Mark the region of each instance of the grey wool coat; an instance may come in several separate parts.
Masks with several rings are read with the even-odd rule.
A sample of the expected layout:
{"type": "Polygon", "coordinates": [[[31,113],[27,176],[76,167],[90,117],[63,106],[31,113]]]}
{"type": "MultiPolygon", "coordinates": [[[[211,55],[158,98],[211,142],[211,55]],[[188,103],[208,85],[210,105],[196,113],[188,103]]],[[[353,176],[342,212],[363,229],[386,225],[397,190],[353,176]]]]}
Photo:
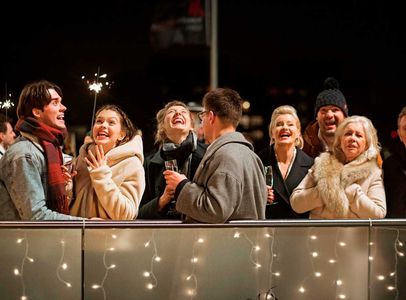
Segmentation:
{"type": "Polygon", "coordinates": [[[177,198],[176,209],[186,215],[186,222],[217,223],[223,223],[233,220],[256,220],[265,218],[265,207],[267,199],[267,192],[262,163],[258,156],[254,153],[252,145],[238,132],[232,132],[223,135],[215,140],[208,148],[198,168],[192,181],[182,182],[177,189],[177,198]]]}

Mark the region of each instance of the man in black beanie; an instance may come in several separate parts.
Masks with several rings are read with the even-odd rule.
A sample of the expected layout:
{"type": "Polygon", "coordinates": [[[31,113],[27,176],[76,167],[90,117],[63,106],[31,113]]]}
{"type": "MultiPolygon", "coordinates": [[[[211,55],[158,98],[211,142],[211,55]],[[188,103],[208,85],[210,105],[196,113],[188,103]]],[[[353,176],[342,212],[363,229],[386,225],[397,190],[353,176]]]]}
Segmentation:
{"type": "Polygon", "coordinates": [[[309,124],[306,128],[303,135],[304,141],[303,151],[312,157],[316,157],[321,153],[332,149],[335,132],[338,126],[348,115],[348,109],[346,100],[343,94],[339,89],[339,85],[337,80],[331,77],[330,77],[325,80],[324,85],[325,89],[317,96],[315,107],[315,115],[316,119],[309,124]]]}

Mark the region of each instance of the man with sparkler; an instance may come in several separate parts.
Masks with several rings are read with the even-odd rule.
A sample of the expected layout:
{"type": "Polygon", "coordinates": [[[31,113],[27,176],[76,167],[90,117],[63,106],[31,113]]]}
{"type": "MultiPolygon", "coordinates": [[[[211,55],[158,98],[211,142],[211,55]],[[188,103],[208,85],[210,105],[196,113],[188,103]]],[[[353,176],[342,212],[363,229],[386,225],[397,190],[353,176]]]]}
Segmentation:
{"type": "Polygon", "coordinates": [[[65,180],[63,174],[62,148],[66,130],[64,115],[66,108],[62,103],[62,91],[58,85],[44,80],[27,84],[21,92],[17,109],[18,120],[16,128],[21,134],[9,148],[0,161],[0,220],[79,220],[83,218],[69,216],[69,206],[67,194],[65,188],[65,180]]]}
{"type": "Polygon", "coordinates": [[[198,114],[202,122],[205,140],[210,144],[197,169],[192,182],[186,176],[177,172],[168,170],[163,171],[168,189],[175,191],[174,196],[176,203],[176,210],[186,215],[186,222],[217,223],[223,223],[233,220],[256,220],[265,218],[265,207],[267,199],[267,190],[263,172],[264,168],[262,162],[253,150],[253,146],[236,129],[242,114],[242,100],[239,94],[231,89],[217,88],[207,93],[203,99],[204,110],[198,114]]]}
{"type": "Polygon", "coordinates": [[[0,114],[0,159],[1,159],[5,152],[12,143],[14,142],[16,135],[13,129],[11,124],[12,120],[0,114]]]}

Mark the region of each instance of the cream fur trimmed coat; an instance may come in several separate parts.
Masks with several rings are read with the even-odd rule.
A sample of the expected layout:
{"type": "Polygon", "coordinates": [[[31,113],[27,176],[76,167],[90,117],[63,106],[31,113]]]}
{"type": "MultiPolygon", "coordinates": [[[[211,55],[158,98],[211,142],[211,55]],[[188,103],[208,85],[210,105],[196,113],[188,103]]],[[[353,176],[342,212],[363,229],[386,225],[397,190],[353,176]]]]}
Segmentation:
{"type": "Polygon", "coordinates": [[[367,219],[384,218],[386,214],[386,202],[381,169],[378,166],[376,162],[376,154],[370,155],[370,150],[362,154],[354,160],[346,164],[341,163],[332,153],[322,153],[315,161],[314,165],[302,181],[291,194],[290,200],[293,210],[299,213],[310,211],[310,219],[367,219]]]}
{"type": "Polygon", "coordinates": [[[137,217],[141,198],[145,189],[145,177],[143,165],[143,146],[141,137],[137,135],[130,141],[122,145],[115,147],[105,154],[107,161],[107,165],[96,168],[90,171],[84,159],[88,155],[86,150],[94,148],[94,144],[86,144],[81,147],[79,154],[76,160],[76,168],[78,173],[74,178],[74,187],[75,197],[74,201],[71,205],[70,214],[87,218],[94,217],[99,217],[104,219],[123,220],[131,220],[137,217]]]}

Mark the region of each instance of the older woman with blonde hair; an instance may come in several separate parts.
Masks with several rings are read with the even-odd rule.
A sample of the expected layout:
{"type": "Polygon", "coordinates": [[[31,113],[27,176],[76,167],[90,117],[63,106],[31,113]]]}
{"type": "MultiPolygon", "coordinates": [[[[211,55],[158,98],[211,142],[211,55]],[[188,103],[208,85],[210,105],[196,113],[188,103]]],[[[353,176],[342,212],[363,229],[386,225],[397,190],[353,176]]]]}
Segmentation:
{"type": "Polygon", "coordinates": [[[298,213],[310,212],[310,219],[349,219],[384,218],[386,213],[386,202],[381,169],[378,167],[376,159],[380,151],[376,130],[368,118],[361,116],[352,116],[345,119],[338,127],[335,136],[332,152],[322,153],[315,161],[314,165],[300,184],[293,192],[290,199],[292,207],[298,213]]]}
{"type": "Polygon", "coordinates": [[[278,106],[273,112],[269,126],[270,145],[258,153],[264,166],[269,167],[273,170],[273,185],[268,187],[268,204],[266,207],[266,219],[273,219],[300,218],[308,218],[308,214],[299,214],[292,210],[290,205],[289,198],[293,190],[301,181],[307,173],[308,169],[313,165],[313,159],[301,150],[303,146],[303,140],[301,134],[301,125],[295,108],[288,105],[278,106]]]}
{"type": "Polygon", "coordinates": [[[192,115],[185,102],[174,100],[166,104],[156,115],[157,128],[156,130],[155,141],[159,148],[158,150],[145,158],[144,166],[146,181],[146,188],[141,203],[138,219],[181,219],[181,215],[176,212],[174,203],[171,203],[175,192],[166,187],[166,183],[162,173],[165,171],[165,161],[172,160],[176,160],[179,172],[192,179],[203,156],[206,150],[206,145],[198,141],[196,135],[193,130],[192,115]]]}

